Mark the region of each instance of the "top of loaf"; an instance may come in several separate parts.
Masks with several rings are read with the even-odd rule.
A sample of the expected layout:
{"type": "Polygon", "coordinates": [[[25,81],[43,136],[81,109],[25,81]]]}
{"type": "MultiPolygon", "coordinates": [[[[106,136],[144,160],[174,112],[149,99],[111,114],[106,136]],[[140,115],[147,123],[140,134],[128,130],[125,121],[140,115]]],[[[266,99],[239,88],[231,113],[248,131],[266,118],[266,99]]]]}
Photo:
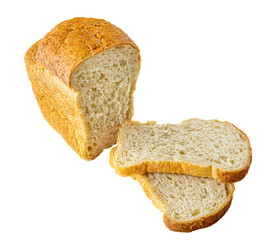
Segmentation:
{"type": "Polygon", "coordinates": [[[120,29],[112,24],[102,19],[86,18],[79,17],[61,22],[56,26],[39,41],[32,46],[26,53],[25,59],[32,58],[45,68],[51,72],[67,85],[71,87],[71,76],[77,66],[85,60],[109,48],[119,45],[130,45],[135,48],[138,49],[136,45],[129,37],[129,36],[120,29]],[[34,55],[34,45],[36,45],[36,52],[34,55]]]}

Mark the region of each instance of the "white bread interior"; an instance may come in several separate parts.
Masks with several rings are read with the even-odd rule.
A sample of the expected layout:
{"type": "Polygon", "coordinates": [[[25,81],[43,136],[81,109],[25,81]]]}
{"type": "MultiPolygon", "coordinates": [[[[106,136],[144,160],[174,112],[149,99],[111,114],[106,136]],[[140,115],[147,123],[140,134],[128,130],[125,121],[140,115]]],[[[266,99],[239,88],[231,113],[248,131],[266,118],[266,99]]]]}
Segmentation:
{"type": "Polygon", "coordinates": [[[251,151],[248,137],[240,130],[230,123],[213,120],[190,119],[178,124],[157,124],[154,122],[150,122],[143,124],[133,121],[127,121],[121,125],[121,128],[119,133],[118,144],[113,161],[114,168],[123,168],[133,166],[138,166],[145,162],[185,162],[200,166],[214,166],[217,168],[230,171],[243,168],[250,158],[251,151]]]}
{"type": "Polygon", "coordinates": [[[83,156],[86,159],[92,159],[101,153],[104,148],[108,148],[116,142],[117,135],[120,123],[127,119],[131,118],[133,113],[133,93],[135,89],[135,85],[140,69],[140,61],[137,50],[129,45],[120,45],[108,49],[84,61],[76,68],[71,77],[71,87],[77,94],[77,101],[82,114],[84,117],[84,122],[87,132],[87,136],[85,150],[83,156]]]}
{"type": "Polygon", "coordinates": [[[154,195],[153,200],[155,200],[161,204],[156,204],[165,215],[170,219],[177,222],[186,222],[206,216],[216,212],[228,201],[228,197],[232,192],[234,188],[232,184],[222,183],[212,178],[206,178],[193,176],[186,174],[156,173],[150,173],[140,177],[145,177],[145,182],[149,184],[153,195],[154,195]]]}

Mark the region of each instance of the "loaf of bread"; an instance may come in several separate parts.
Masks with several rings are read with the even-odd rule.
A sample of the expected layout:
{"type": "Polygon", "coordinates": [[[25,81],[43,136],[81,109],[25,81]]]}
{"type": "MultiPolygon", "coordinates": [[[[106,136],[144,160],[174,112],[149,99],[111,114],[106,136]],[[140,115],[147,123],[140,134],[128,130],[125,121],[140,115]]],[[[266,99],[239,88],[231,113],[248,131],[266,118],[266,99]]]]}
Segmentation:
{"type": "Polygon", "coordinates": [[[140,68],[140,59],[139,50],[135,43],[120,29],[105,20],[89,18],[75,18],[60,23],[35,44],[26,52],[25,61],[27,72],[38,104],[44,117],[49,123],[82,158],[88,160],[94,159],[105,149],[115,144],[120,123],[133,116],[133,94],[140,68]]]}
{"type": "Polygon", "coordinates": [[[227,211],[231,205],[234,189],[234,185],[229,183],[222,183],[217,180],[210,178],[197,177],[186,174],[158,173],[149,173],[142,175],[133,175],[132,177],[140,183],[147,196],[151,199],[153,203],[164,215],[163,219],[166,226],[171,230],[181,232],[189,232],[210,226],[219,220],[227,211]]]}
{"type": "Polygon", "coordinates": [[[117,173],[123,176],[130,176],[134,174],[139,174],[159,172],[174,173],[185,173],[197,176],[206,177],[212,177],[223,182],[235,182],[244,178],[247,173],[251,163],[251,149],[249,140],[246,134],[230,123],[213,120],[190,119],[178,124],[165,124],[159,125],[154,122],[150,122],[143,124],[133,121],[127,121],[122,124],[119,134],[117,148],[113,149],[110,158],[110,163],[117,173]]]}

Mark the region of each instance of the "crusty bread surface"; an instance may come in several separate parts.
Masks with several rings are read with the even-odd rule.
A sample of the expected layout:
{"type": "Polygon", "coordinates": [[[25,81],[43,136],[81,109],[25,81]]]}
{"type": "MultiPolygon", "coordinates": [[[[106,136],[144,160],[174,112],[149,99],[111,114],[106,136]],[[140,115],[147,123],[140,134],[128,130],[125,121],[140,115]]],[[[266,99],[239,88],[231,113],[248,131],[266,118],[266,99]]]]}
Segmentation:
{"type": "Polygon", "coordinates": [[[140,68],[140,60],[139,49],[131,39],[120,29],[105,20],[89,18],[75,18],[63,22],[54,27],[45,37],[34,44],[25,54],[25,62],[28,75],[37,101],[43,115],[50,124],[83,159],[90,160],[95,158],[105,149],[115,144],[120,123],[133,116],[133,94],[140,68]]]}
{"type": "Polygon", "coordinates": [[[149,173],[142,175],[134,175],[131,177],[139,182],[147,196],[151,199],[153,203],[164,215],[163,219],[166,226],[172,231],[185,232],[189,232],[210,226],[218,221],[227,211],[231,205],[234,189],[234,185],[231,183],[222,183],[212,178],[206,178],[193,176],[186,174],[162,173],[149,173]]]}
{"type": "Polygon", "coordinates": [[[206,177],[212,177],[223,182],[235,182],[244,178],[248,171],[251,163],[251,149],[249,140],[245,133],[230,123],[213,120],[190,119],[178,124],[157,124],[154,122],[148,122],[144,124],[133,121],[126,121],[121,126],[118,138],[118,143],[116,148],[110,156],[110,163],[117,173],[123,176],[130,176],[134,174],[140,174],[157,172],[176,173],[185,173],[197,176],[206,177]]]}

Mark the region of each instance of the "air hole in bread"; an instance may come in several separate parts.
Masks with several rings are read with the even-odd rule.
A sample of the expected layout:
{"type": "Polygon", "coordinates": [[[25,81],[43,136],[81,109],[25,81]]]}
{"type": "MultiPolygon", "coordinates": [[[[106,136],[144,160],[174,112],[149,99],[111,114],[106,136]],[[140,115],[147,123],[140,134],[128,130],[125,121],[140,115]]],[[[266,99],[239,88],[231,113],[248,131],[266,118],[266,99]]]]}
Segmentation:
{"type": "Polygon", "coordinates": [[[166,174],[166,178],[170,180],[172,180],[171,176],[167,175],[166,174]]]}
{"type": "Polygon", "coordinates": [[[192,216],[196,216],[196,215],[200,214],[200,209],[196,208],[192,213],[192,216]]]}
{"type": "Polygon", "coordinates": [[[125,46],[116,46],[115,49],[122,50],[124,47],[125,46]]]}
{"type": "Polygon", "coordinates": [[[187,153],[185,151],[181,150],[179,152],[180,155],[185,155],[187,153]]]}
{"type": "Polygon", "coordinates": [[[119,64],[120,62],[120,66],[122,66],[122,67],[126,65],[127,63],[127,61],[125,60],[120,60],[119,64]]]}
{"type": "Polygon", "coordinates": [[[244,134],[240,133],[239,134],[240,138],[244,141],[246,140],[244,134]]]}
{"type": "Polygon", "coordinates": [[[228,157],[226,156],[222,156],[221,154],[220,158],[223,160],[227,160],[228,157]]]}
{"type": "Polygon", "coordinates": [[[101,73],[100,76],[100,80],[104,79],[105,75],[106,74],[101,73]]]}
{"type": "Polygon", "coordinates": [[[221,164],[221,161],[217,159],[212,160],[216,163],[221,164]]]}

